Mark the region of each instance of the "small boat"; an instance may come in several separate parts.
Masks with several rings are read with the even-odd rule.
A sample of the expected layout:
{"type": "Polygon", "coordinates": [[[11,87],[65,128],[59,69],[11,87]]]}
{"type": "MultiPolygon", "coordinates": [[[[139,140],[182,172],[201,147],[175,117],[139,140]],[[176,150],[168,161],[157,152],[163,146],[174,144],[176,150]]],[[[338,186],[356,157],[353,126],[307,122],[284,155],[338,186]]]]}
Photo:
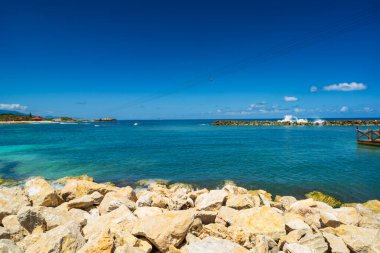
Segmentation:
{"type": "Polygon", "coordinates": [[[360,130],[357,126],[357,143],[360,144],[367,145],[376,146],[380,147],[380,129],[376,130],[369,129],[365,130],[366,131],[360,130]]]}
{"type": "Polygon", "coordinates": [[[137,126],[138,126],[138,123],[135,123],[132,125],[137,126]]]}

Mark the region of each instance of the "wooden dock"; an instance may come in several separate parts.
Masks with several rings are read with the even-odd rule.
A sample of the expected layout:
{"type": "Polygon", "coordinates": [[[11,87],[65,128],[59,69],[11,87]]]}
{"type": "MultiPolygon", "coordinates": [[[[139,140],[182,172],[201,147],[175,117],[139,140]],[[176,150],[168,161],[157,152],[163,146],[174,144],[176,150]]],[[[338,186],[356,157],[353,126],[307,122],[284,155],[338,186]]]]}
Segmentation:
{"type": "Polygon", "coordinates": [[[376,130],[373,130],[369,129],[364,131],[357,128],[357,143],[359,144],[375,146],[380,147],[380,129],[376,130]]]}

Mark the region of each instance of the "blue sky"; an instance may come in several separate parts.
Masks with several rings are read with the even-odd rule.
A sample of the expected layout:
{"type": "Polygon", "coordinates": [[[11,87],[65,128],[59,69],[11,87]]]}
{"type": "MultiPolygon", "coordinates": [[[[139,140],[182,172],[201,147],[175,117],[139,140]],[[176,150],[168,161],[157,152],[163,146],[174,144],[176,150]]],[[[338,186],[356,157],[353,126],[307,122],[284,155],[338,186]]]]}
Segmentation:
{"type": "Polygon", "coordinates": [[[248,0],[228,1],[219,0],[167,1],[40,1],[6,0],[0,2],[0,109],[14,109],[44,115],[65,115],[86,118],[110,116],[124,119],[242,118],[282,118],[286,113],[302,117],[380,117],[380,2],[376,0],[353,1],[347,0],[323,1],[252,1],[248,0]],[[310,92],[314,85],[318,90],[310,92]]]}

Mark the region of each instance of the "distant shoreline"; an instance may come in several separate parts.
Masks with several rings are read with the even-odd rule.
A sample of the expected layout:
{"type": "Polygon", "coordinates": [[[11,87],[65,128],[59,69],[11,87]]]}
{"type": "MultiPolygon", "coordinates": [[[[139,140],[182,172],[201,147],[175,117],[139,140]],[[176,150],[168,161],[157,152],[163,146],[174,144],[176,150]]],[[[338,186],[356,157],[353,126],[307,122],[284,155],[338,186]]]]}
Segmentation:
{"type": "Polygon", "coordinates": [[[306,121],[307,122],[289,121],[253,121],[231,120],[218,120],[214,121],[211,125],[216,126],[380,126],[380,120],[362,120],[358,119],[356,120],[324,120],[312,122],[306,121]]]}

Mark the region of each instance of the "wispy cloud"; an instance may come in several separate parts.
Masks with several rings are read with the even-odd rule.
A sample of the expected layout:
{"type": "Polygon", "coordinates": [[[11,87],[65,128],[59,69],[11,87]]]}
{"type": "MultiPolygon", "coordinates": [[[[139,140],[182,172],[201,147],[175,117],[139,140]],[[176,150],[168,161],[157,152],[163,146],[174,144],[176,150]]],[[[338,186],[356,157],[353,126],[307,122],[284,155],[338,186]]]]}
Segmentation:
{"type": "Polygon", "coordinates": [[[310,88],[310,92],[314,93],[318,91],[318,87],[316,86],[311,86],[310,88]]]}
{"type": "Polygon", "coordinates": [[[293,102],[298,101],[298,98],[297,97],[289,96],[285,96],[284,99],[284,101],[289,102],[293,102]]]}
{"type": "Polygon", "coordinates": [[[342,106],[340,110],[340,112],[344,112],[342,113],[347,112],[349,111],[349,108],[346,106],[342,106]]]}
{"type": "Polygon", "coordinates": [[[326,91],[341,91],[346,92],[351,91],[366,90],[367,88],[368,87],[364,84],[362,83],[353,82],[349,83],[342,83],[329,85],[324,87],[323,89],[326,91]]]}
{"type": "Polygon", "coordinates": [[[3,110],[8,110],[23,111],[27,109],[27,106],[24,106],[20,104],[0,104],[0,109],[3,110]]]}

